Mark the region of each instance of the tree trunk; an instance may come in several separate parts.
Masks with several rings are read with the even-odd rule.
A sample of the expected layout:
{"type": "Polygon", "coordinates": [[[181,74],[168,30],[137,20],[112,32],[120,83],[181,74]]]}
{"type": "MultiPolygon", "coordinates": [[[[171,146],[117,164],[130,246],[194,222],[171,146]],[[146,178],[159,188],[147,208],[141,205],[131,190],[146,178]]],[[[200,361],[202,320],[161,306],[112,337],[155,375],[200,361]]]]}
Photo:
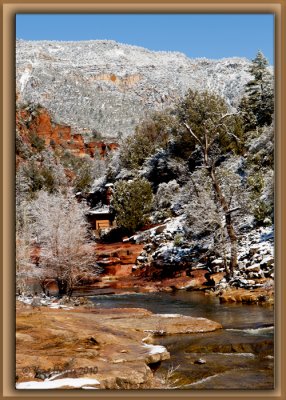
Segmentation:
{"type": "Polygon", "coordinates": [[[231,249],[231,256],[229,268],[229,277],[232,277],[235,270],[237,266],[237,237],[233,226],[231,214],[225,198],[223,194],[220,186],[217,180],[213,166],[209,168],[210,175],[215,193],[217,200],[221,206],[224,212],[225,219],[228,236],[230,241],[231,249]]]}
{"type": "Polygon", "coordinates": [[[68,290],[68,284],[67,280],[60,278],[56,278],[57,283],[58,287],[59,295],[60,297],[66,295],[68,290]]]}
{"type": "Polygon", "coordinates": [[[237,239],[232,222],[231,215],[230,213],[226,213],[225,215],[227,231],[231,244],[231,250],[230,269],[230,277],[233,277],[234,270],[237,268],[237,239]]]}
{"type": "Polygon", "coordinates": [[[46,283],[45,278],[44,280],[40,280],[40,285],[43,293],[46,294],[46,283]]]}

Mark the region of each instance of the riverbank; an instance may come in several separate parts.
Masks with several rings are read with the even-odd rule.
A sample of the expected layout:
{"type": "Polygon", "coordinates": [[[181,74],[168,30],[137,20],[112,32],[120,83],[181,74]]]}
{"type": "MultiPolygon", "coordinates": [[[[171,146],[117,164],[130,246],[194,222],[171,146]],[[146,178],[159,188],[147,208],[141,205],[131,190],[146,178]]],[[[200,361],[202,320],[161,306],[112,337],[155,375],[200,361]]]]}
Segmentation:
{"type": "Polygon", "coordinates": [[[221,324],[204,318],[196,318],[174,314],[154,314],[146,309],[122,308],[111,309],[87,308],[82,307],[54,309],[50,307],[40,307],[22,303],[17,301],[16,306],[16,362],[17,388],[73,388],[77,387],[99,389],[127,389],[166,388],[166,382],[161,380],[159,376],[154,377],[153,372],[159,366],[161,362],[170,358],[170,354],[164,346],[152,344],[153,338],[159,335],[189,334],[197,332],[210,332],[222,328],[221,324]]]}
{"type": "Polygon", "coordinates": [[[274,300],[274,226],[254,228],[241,236],[239,240],[238,255],[238,267],[231,279],[227,280],[223,258],[213,256],[207,257],[200,253],[201,248],[195,249],[187,243],[174,244],[174,239],[182,229],[181,217],[177,217],[163,224],[141,232],[129,238],[125,239],[124,243],[96,244],[97,263],[103,268],[103,272],[96,282],[92,282],[87,291],[98,290],[98,294],[115,294],[123,290],[139,293],[172,292],[179,290],[192,290],[201,291],[209,295],[218,296],[222,302],[240,302],[248,304],[258,303],[273,304],[274,300]]]}
{"type": "MultiPolygon", "coordinates": [[[[174,239],[182,227],[180,218],[178,217],[165,224],[148,229],[121,242],[109,243],[94,243],[95,264],[101,269],[100,274],[92,274],[82,277],[80,286],[74,288],[73,296],[86,296],[90,295],[115,294],[124,292],[133,293],[175,292],[179,290],[201,291],[208,295],[218,296],[221,301],[235,302],[273,304],[274,294],[274,227],[261,227],[244,234],[240,239],[238,251],[238,267],[231,279],[226,279],[224,260],[213,256],[207,257],[200,254],[200,249],[195,249],[186,244],[174,245],[174,239]]],[[[49,278],[40,286],[36,279],[30,278],[31,282],[27,282],[31,295],[44,289],[47,295],[58,295],[56,279],[49,278]]]]}

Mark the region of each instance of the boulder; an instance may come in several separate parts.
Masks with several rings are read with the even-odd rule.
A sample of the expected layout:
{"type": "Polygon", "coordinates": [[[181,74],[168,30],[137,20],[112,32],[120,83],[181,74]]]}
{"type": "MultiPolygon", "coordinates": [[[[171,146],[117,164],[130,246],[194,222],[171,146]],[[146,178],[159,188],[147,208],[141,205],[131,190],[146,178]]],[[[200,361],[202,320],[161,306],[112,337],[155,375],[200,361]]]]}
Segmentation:
{"type": "Polygon", "coordinates": [[[194,364],[200,364],[198,365],[205,364],[206,364],[206,360],[205,360],[201,358],[199,359],[194,361],[194,364]]]}
{"type": "Polygon", "coordinates": [[[223,265],[224,264],[224,260],[220,258],[213,260],[212,263],[214,265],[223,265]]]}
{"type": "Polygon", "coordinates": [[[260,270],[260,264],[256,263],[257,264],[250,265],[250,266],[246,268],[246,272],[259,272],[260,270]]]}
{"type": "Polygon", "coordinates": [[[39,307],[43,304],[41,304],[41,299],[40,297],[35,295],[32,300],[31,305],[33,307],[39,307]]]}
{"type": "Polygon", "coordinates": [[[265,255],[267,256],[263,257],[262,261],[260,263],[261,268],[266,269],[268,267],[273,265],[274,263],[274,257],[270,255],[265,255]]]}
{"type": "Polygon", "coordinates": [[[265,303],[273,304],[273,289],[270,288],[269,290],[262,287],[259,287],[250,291],[243,288],[234,289],[232,288],[228,288],[220,294],[219,299],[221,303],[232,302],[238,302],[250,304],[265,303]]]}

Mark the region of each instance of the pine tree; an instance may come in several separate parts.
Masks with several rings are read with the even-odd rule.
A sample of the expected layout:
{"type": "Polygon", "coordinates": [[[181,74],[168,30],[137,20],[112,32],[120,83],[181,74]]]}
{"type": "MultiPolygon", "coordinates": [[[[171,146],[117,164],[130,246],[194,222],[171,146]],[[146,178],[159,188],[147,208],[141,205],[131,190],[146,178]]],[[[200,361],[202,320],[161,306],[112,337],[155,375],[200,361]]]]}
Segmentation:
{"type": "Polygon", "coordinates": [[[250,130],[267,125],[271,125],[274,108],[274,99],[273,78],[268,69],[268,62],[263,53],[259,50],[249,69],[250,74],[254,77],[245,85],[245,93],[238,108],[242,113],[246,130],[250,130]]]}

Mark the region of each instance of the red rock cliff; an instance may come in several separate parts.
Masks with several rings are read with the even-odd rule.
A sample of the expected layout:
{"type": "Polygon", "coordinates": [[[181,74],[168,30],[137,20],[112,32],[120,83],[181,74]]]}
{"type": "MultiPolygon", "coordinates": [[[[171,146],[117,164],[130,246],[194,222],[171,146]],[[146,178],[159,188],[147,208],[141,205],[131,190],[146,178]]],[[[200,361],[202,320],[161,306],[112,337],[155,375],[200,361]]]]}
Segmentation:
{"type": "Polygon", "coordinates": [[[28,109],[18,109],[16,113],[16,125],[24,141],[29,142],[28,138],[30,133],[36,134],[45,141],[45,145],[53,147],[54,149],[59,146],[70,151],[76,156],[80,156],[88,155],[93,158],[98,154],[102,159],[106,156],[108,152],[112,151],[118,148],[118,143],[106,143],[102,141],[97,141],[85,143],[83,135],[79,133],[72,133],[71,126],[57,124],[52,122],[49,112],[43,108],[37,108],[36,110],[32,111],[28,109]]]}

